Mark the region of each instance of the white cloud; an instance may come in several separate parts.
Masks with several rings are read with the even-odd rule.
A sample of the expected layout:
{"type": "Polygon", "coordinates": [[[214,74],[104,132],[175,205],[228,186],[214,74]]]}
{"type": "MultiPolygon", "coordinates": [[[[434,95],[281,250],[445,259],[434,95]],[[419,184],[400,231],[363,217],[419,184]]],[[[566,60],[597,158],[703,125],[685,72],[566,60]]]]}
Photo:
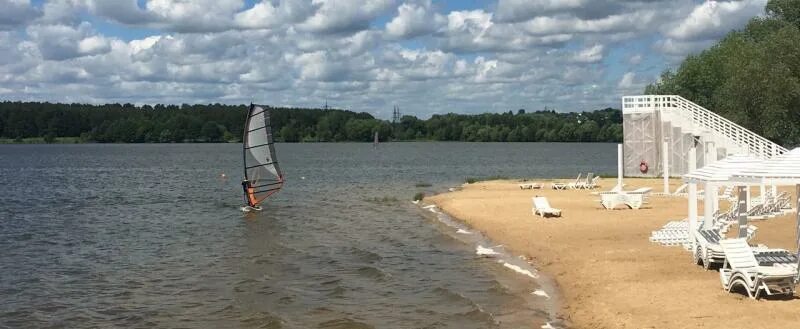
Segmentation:
{"type": "Polygon", "coordinates": [[[635,74],[634,72],[628,72],[624,74],[622,78],[619,82],[617,86],[618,88],[623,89],[627,89],[631,88],[634,84],[635,74]]]}
{"type": "Polygon", "coordinates": [[[37,25],[31,26],[27,29],[27,33],[36,44],[43,58],[47,60],[62,60],[82,56],[101,54],[107,52],[110,48],[108,39],[102,36],[95,35],[89,23],[82,23],[77,28],[65,25],[37,25]]]}
{"type": "Polygon", "coordinates": [[[39,11],[35,8],[31,6],[30,0],[0,0],[0,26],[0,30],[11,29],[25,24],[40,15],[39,11]]]}
{"type": "Polygon", "coordinates": [[[584,49],[577,53],[573,57],[573,61],[581,63],[595,63],[601,61],[603,57],[604,45],[597,44],[589,48],[584,49]]]}
{"type": "Polygon", "coordinates": [[[405,113],[426,116],[431,113],[501,111],[520,108],[541,109],[545,105],[563,110],[585,110],[617,105],[621,93],[640,92],[647,80],[690,53],[712,44],[727,30],[743,26],[748,18],[760,14],[763,1],[718,2],[714,8],[689,0],[594,0],[503,0],[474,9],[445,10],[446,6],[430,0],[261,0],[254,3],[242,0],[118,0],[50,0],[32,5],[26,0],[0,0],[4,8],[16,8],[13,24],[9,11],[0,12],[0,91],[4,98],[61,101],[153,103],[258,102],[277,105],[320,106],[327,99],[336,106],[386,115],[392,104],[400,104],[405,113]],[[142,35],[121,32],[130,27],[142,35]]]}
{"type": "Polygon", "coordinates": [[[43,14],[37,21],[37,23],[45,25],[53,24],[72,25],[78,23],[78,12],[87,6],[85,6],[85,1],[81,0],[52,0],[44,3],[42,9],[43,14]]]}
{"type": "Polygon", "coordinates": [[[302,30],[318,33],[349,33],[367,29],[371,21],[391,8],[393,0],[312,0],[312,4],[318,8],[314,14],[298,26],[302,30]]]}
{"type": "Polygon", "coordinates": [[[304,1],[281,0],[277,6],[267,0],[263,0],[257,3],[251,8],[240,12],[236,14],[234,19],[237,26],[245,28],[264,28],[271,29],[280,27],[286,24],[299,22],[306,19],[313,13],[315,9],[310,2],[304,1]]]}
{"type": "Polygon", "coordinates": [[[601,33],[631,31],[643,30],[649,28],[657,16],[656,10],[644,10],[636,12],[609,16],[603,18],[586,20],[574,17],[538,17],[522,24],[524,29],[531,34],[540,35],[544,35],[558,33],[601,33]]]}
{"type": "Polygon", "coordinates": [[[697,5],[687,17],[679,22],[676,26],[667,32],[668,36],[675,39],[692,41],[713,39],[718,38],[731,30],[742,26],[751,18],[756,14],[761,14],[766,3],[766,0],[747,0],[743,1],[708,1],[701,4],[697,5]]]}
{"type": "Polygon", "coordinates": [[[508,22],[514,22],[523,21],[539,15],[548,14],[553,12],[579,8],[587,3],[587,0],[499,0],[497,6],[497,16],[499,21],[508,22]]]}
{"type": "Polygon", "coordinates": [[[395,38],[411,38],[430,33],[436,30],[438,23],[442,23],[443,18],[434,14],[432,10],[430,0],[426,0],[419,4],[409,3],[402,4],[398,9],[398,15],[385,25],[387,34],[395,38]]]}
{"type": "Polygon", "coordinates": [[[253,8],[236,14],[235,19],[237,25],[248,28],[272,28],[280,25],[282,21],[279,10],[269,2],[265,1],[256,4],[253,8]]]}
{"type": "Polygon", "coordinates": [[[138,5],[137,0],[118,0],[114,1],[100,0],[87,0],[86,2],[87,6],[94,14],[109,18],[120,23],[133,25],[149,23],[154,21],[158,18],[152,12],[146,11],[138,5]]]}

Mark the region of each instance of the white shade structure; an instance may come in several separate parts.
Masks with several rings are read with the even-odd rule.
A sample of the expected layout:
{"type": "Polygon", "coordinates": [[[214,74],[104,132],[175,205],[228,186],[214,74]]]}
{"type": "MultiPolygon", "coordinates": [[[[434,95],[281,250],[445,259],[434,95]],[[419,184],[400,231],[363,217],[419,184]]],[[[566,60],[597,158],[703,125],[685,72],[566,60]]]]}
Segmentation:
{"type": "MultiPolygon", "coordinates": [[[[748,185],[744,183],[736,183],[732,182],[732,176],[746,169],[759,166],[765,161],[752,156],[740,155],[731,155],[721,160],[712,163],[699,169],[694,170],[683,176],[683,180],[691,186],[700,183],[705,184],[704,214],[703,227],[706,229],[710,228],[712,224],[714,211],[718,206],[718,194],[717,187],[725,185],[748,185]]],[[[689,223],[695,223],[697,219],[695,211],[690,210],[689,223]]],[[[689,200],[696,200],[697,196],[690,192],[689,200]]],[[[690,207],[696,203],[690,201],[690,207]]]]}
{"type": "Polygon", "coordinates": [[[742,169],[737,172],[733,173],[730,177],[732,184],[741,185],[748,185],[753,184],[758,185],[762,184],[773,185],[793,185],[800,184],[800,147],[783,154],[764,161],[758,165],[753,165],[742,169]]]}
{"type": "MultiPolygon", "coordinates": [[[[795,204],[800,210],[800,147],[765,161],[759,165],[750,167],[742,170],[738,173],[732,175],[731,180],[743,184],[769,184],[774,186],[781,185],[795,185],[795,204]]],[[[797,250],[798,262],[797,266],[800,268],[800,211],[798,211],[796,225],[797,250]]]]}
{"type": "Polygon", "coordinates": [[[748,155],[737,155],[730,155],[723,159],[693,171],[683,176],[683,180],[688,183],[714,183],[717,185],[748,185],[747,183],[731,181],[733,176],[739,174],[748,169],[759,167],[765,161],[748,155]]]}

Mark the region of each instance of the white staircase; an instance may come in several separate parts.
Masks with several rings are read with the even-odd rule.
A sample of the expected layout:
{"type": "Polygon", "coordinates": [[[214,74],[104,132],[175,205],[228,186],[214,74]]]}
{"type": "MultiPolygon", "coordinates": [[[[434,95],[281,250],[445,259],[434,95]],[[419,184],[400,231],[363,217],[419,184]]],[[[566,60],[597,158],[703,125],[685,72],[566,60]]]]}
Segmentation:
{"type": "Polygon", "coordinates": [[[644,95],[640,96],[627,96],[623,98],[623,112],[627,109],[645,109],[661,111],[661,120],[670,122],[673,127],[679,127],[686,133],[690,133],[707,141],[714,142],[717,147],[725,148],[728,154],[736,153],[747,154],[760,158],[765,159],[784,153],[787,149],[721,116],[698,105],[680,96],[674,95],[644,95]]]}
{"type": "Polygon", "coordinates": [[[686,164],[687,154],[692,144],[698,144],[699,151],[705,154],[698,155],[697,169],[713,161],[718,157],[734,154],[747,154],[764,160],[788,151],[785,148],[721,116],[677,95],[639,95],[637,96],[624,96],[622,102],[623,119],[632,123],[624,123],[625,131],[626,159],[626,174],[637,174],[635,169],[641,161],[646,161],[655,166],[652,172],[642,173],[643,176],[658,176],[663,168],[661,163],[662,143],[668,142],[670,163],[681,166],[671,170],[670,175],[681,175],[689,171],[686,164]]]}

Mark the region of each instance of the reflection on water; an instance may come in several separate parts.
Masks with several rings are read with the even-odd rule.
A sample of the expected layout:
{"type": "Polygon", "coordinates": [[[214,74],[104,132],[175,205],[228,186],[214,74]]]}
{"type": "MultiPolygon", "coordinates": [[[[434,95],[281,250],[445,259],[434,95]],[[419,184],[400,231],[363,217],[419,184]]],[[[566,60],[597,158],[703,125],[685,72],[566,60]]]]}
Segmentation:
{"type": "Polygon", "coordinates": [[[370,144],[280,144],[277,149],[288,183],[261,214],[240,213],[240,144],[191,145],[0,145],[0,266],[0,326],[17,327],[63,326],[68,327],[101,326],[291,328],[470,328],[540,326],[549,316],[540,297],[530,294],[536,283],[476,254],[474,247],[455,237],[456,231],[408,202],[416,190],[440,190],[472,176],[573,176],[577,171],[614,172],[613,144],[548,144],[384,143],[374,150],[370,144]],[[431,183],[434,187],[414,188],[416,183],[431,183]]]}

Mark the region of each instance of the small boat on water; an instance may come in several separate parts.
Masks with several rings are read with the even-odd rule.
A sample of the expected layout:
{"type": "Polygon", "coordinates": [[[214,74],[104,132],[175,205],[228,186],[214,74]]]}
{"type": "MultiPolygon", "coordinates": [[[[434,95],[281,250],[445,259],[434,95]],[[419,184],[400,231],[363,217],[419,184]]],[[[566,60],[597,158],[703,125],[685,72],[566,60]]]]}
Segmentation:
{"type": "Polygon", "coordinates": [[[264,200],[271,196],[282,188],[284,181],[283,176],[277,161],[270,121],[270,110],[251,104],[245,124],[243,143],[243,155],[244,177],[242,183],[245,205],[240,209],[245,212],[262,210],[262,204],[264,200]]]}

